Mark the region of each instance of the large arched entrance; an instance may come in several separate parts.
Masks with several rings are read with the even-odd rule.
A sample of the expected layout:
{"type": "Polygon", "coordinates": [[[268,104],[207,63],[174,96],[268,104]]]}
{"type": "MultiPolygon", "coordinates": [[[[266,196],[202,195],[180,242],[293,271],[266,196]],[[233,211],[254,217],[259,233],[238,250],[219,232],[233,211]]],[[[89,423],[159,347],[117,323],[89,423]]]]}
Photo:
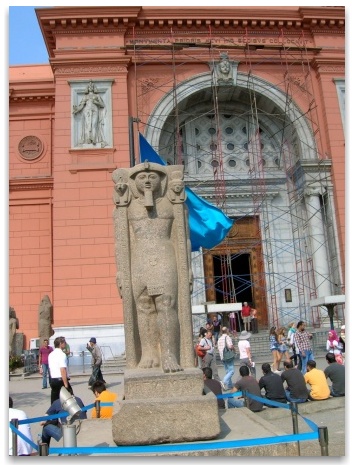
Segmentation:
{"type": "Polygon", "coordinates": [[[286,96],[280,89],[259,78],[238,73],[234,86],[215,86],[209,73],[198,76],[179,85],[175,93],[171,92],[160,101],[149,118],[145,134],[147,138],[169,164],[185,164],[185,181],[199,195],[216,205],[236,221],[233,230],[223,242],[212,250],[193,254],[193,264],[196,283],[193,304],[213,301],[217,303],[250,301],[259,310],[259,325],[284,324],[308,311],[310,298],[315,293],[314,273],[309,266],[312,251],[306,227],[309,217],[305,203],[305,175],[302,160],[317,160],[315,141],[303,115],[293,101],[288,112],[286,96]],[[290,301],[286,298],[290,293],[295,297],[290,301]]]}

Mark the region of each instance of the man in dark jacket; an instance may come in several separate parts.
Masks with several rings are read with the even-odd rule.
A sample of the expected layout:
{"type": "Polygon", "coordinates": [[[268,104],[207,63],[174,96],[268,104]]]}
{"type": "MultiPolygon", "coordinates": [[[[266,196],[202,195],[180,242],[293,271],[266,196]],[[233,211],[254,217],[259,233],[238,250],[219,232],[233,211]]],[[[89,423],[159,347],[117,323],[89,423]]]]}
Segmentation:
{"type": "Polygon", "coordinates": [[[283,382],[286,381],[287,387],[285,391],[286,397],[289,402],[302,403],[306,402],[308,399],[308,391],[304,377],[301,371],[296,368],[293,368],[293,363],[284,361],[284,366],[285,370],[281,374],[281,378],[283,382]]]}
{"type": "MultiPolygon", "coordinates": [[[[259,380],[259,385],[260,389],[265,389],[265,397],[270,400],[282,403],[287,403],[285,392],[285,390],[283,386],[283,382],[281,378],[278,374],[272,372],[271,368],[269,363],[263,363],[262,368],[263,376],[259,380]]],[[[268,405],[270,407],[274,406],[268,405]]]]}
{"type": "Polygon", "coordinates": [[[105,384],[101,370],[102,360],[102,352],[100,348],[97,344],[96,337],[91,337],[86,347],[91,353],[92,358],[91,361],[92,373],[88,382],[88,386],[90,389],[95,381],[103,381],[105,384]]]}
{"type": "MultiPolygon", "coordinates": [[[[60,417],[62,418],[53,419],[40,423],[43,427],[42,434],[42,442],[50,445],[51,438],[53,438],[59,442],[63,435],[62,429],[62,425],[67,423],[67,417],[60,417]]],[[[60,399],[56,399],[51,405],[47,411],[46,415],[50,416],[64,413],[65,411],[62,406],[60,399]]],[[[87,412],[82,410],[79,414],[78,419],[87,419],[87,412]]],[[[78,397],[74,396],[76,401],[80,408],[84,407],[83,401],[78,397]]],[[[73,391],[71,385],[67,389],[69,393],[73,396],[73,391]]]]}
{"type": "Polygon", "coordinates": [[[345,366],[337,363],[335,358],[335,354],[331,353],[327,353],[326,358],[328,365],[324,371],[325,376],[331,380],[332,384],[330,387],[331,396],[336,397],[345,396],[345,366]]]}

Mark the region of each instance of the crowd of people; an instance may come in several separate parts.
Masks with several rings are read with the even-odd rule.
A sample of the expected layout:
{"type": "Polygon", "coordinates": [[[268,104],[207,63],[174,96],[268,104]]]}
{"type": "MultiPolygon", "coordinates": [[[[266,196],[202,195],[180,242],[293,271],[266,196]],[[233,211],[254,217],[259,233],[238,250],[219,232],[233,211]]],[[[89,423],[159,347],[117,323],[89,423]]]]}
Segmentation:
{"type": "MultiPolygon", "coordinates": [[[[291,323],[288,327],[270,328],[269,335],[269,349],[273,358],[272,363],[266,362],[261,365],[262,376],[257,380],[255,363],[252,354],[250,340],[252,333],[244,329],[238,336],[236,341],[230,328],[221,325],[221,320],[211,317],[204,328],[200,328],[195,363],[203,372],[204,388],[203,395],[211,391],[217,396],[225,393],[245,392],[251,396],[231,397],[226,400],[218,398],[218,408],[238,408],[246,407],[255,413],[264,409],[264,403],[260,399],[281,403],[291,402],[300,403],[325,400],[331,397],[345,397],[345,325],[341,327],[340,335],[333,329],[328,330],[326,344],[326,368],[322,370],[317,368],[312,346],[312,334],[306,330],[305,322],[291,323]],[[220,379],[216,358],[218,352],[224,370],[224,377],[220,379]],[[234,380],[236,355],[239,360],[239,378],[234,380]],[[279,369],[283,361],[283,370],[279,369]]],[[[55,337],[53,349],[49,344],[48,339],[44,340],[39,352],[39,359],[42,376],[42,389],[46,389],[48,382],[51,389],[50,405],[44,415],[48,416],[65,412],[60,400],[60,391],[63,386],[75,398],[80,408],[85,407],[82,399],[74,395],[68,371],[67,343],[65,337],[55,337]]],[[[88,385],[97,401],[115,404],[118,395],[107,390],[101,371],[102,356],[96,338],[92,337],[87,345],[92,355],[92,372],[88,385]]],[[[53,437],[57,442],[63,437],[62,428],[65,423],[65,416],[59,419],[43,421],[41,440],[49,445],[53,437]]],[[[17,455],[35,455],[34,449],[19,435],[17,441],[17,455]]],[[[91,418],[112,418],[114,408],[103,406],[98,410],[94,407],[91,412],[91,418]]],[[[19,420],[27,419],[25,412],[14,408],[13,398],[9,397],[9,421],[15,418],[19,420]]],[[[23,435],[32,441],[30,424],[20,425],[19,429],[23,435]]],[[[9,455],[13,455],[11,429],[9,439],[9,455]]],[[[87,413],[82,409],[78,419],[87,419],[87,413]]],[[[267,407],[276,407],[269,402],[266,402],[267,407]]]]}
{"type": "MultiPolygon", "coordinates": [[[[311,333],[307,331],[305,322],[301,320],[296,323],[292,322],[288,327],[270,328],[269,335],[269,348],[273,358],[272,363],[262,363],[262,375],[258,381],[256,377],[256,371],[251,350],[250,339],[252,333],[244,329],[237,337],[237,348],[231,329],[223,326],[217,339],[217,345],[212,335],[213,317],[212,322],[207,322],[208,328],[200,328],[199,341],[204,350],[204,355],[197,355],[195,363],[203,370],[206,387],[204,392],[212,390],[216,396],[222,393],[233,393],[243,390],[257,397],[263,397],[270,401],[282,403],[291,402],[299,403],[324,400],[330,397],[340,397],[345,395],[345,368],[344,364],[345,342],[345,326],[341,327],[340,337],[334,329],[327,332],[326,357],[327,367],[323,370],[318,369],[314,358],[311,333]],[[216,364],[216,348],[224,369],[224,377],[220,380],[216,364]],[[236,355],[239,359],[239,379],[234,381],[236,355]],[[212,358],[205,356],[210,349],[212,358]],[[284,367],[279,369],[282,362],[284,367]]],[[[227,400],[227,408],[237,408],[246,406],[253,411],[261,411],[264,404],[253,398],[234,397],[227,400]]],[[[225,408],[223,404],[218,408],[225,408]]],[[[272,407],[269,402],[267,407],[272,407]]]]}

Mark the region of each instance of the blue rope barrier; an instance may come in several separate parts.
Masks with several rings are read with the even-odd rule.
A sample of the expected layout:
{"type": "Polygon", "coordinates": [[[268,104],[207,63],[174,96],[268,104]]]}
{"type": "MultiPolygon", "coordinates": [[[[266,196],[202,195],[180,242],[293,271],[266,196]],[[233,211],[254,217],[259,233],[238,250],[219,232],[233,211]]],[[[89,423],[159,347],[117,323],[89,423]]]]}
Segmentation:
{"type": "MultiPolygon", "coordinates": [[[[135,455],[153,453],[188,452],[206,451],[216,449],[231,449],[245,447],[276,444],[319,439],[319,427],[312,421],[304,417],[297,412],[306,423],[312,430],[312,432],[260,438],[226,441],[189,442],[185,443],[136,446],[82,447],[49,447],[49,454],[70,455],[121,454],[130,454],[135,455]]],[[[68,416],[67,411],[59,414],[50,415],[23,420],[19,420],[18,424],[32,423],[44,421],[68,416]]],[[[247,396],[264,404],[272,405],[279,408],[290,409],[290,404],[279,403],[265,398],[256,396],[247,392],[247,396]]],[[[38,451],[39,447],[25,436],[9,421],[10,429],[31,445],[34,450],[38,451]]],[[[224,394],[216,396],[218,398],[230,398],[242,396],[242,391],[238,391],[233,393],[224,394]]],[[[95,402],[81,409],[85,411],[95,407],[95,402]]],[[[111,401],[106,403],[101,403],[101,406],[114,406],[111,401]]]]}
{"type": "Polygon", "coordinates": [[[318,439],[318,432],[310,432],[297,435],[290,435],[240,440],[226,441],[219,441],[207,442],[158,445],[136,446],[96,447],[57,448],[50,448],[48,452],[52,453],[73,455],[74,454],[82,455],[101,454],[130,454],[134,455],[151,453],[188,452],[207,451],[217,449],[231,449],[254,446],[267,445],[318,439]]]}

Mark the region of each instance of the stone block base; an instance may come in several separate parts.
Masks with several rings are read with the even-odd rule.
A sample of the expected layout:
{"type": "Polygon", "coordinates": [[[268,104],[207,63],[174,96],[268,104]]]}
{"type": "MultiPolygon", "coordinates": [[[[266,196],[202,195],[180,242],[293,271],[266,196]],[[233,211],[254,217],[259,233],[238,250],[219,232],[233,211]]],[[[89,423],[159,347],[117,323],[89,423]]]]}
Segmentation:
{"type": "Polygon", "coordinates": [[[125,400],[121,401],[120,405],[112,420],[112,431],[113,439],[116,445],[141,445],[195,441],[215,439],[220,433],[220,423],[216,397],[212,394],[202,395],[203,385],[202,372],[197,369],[190,369],[183,372],[168,374],[154,372],[126,371],[125,376],[125,400]]]}

